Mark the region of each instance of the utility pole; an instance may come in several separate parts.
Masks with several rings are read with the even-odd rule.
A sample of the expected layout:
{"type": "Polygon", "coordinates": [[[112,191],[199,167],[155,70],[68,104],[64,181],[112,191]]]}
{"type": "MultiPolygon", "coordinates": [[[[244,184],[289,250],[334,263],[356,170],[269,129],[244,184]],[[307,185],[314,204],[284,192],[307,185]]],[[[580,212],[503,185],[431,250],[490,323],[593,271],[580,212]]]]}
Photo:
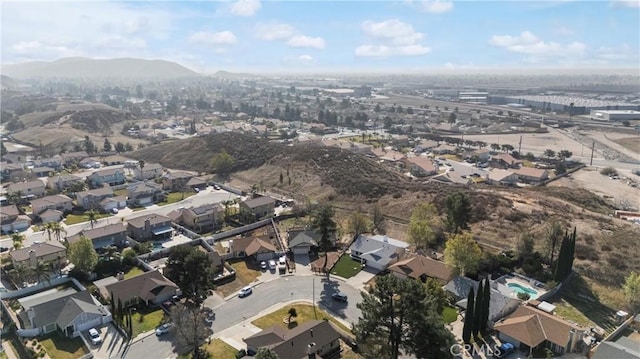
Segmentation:
{"type": "Polygon", "coordinates": [[[593,141],[592,146],[591,155],[590,162],[590,166],[592,166],[593,160],[594,151],[595,147],[595,141],[593,141]]]}
{"type": "Polygon", "coordinates": [[[518,154],[521,155],[521,148],[522,140],[522,136],[520,136],[518,151],[518,154]]]}

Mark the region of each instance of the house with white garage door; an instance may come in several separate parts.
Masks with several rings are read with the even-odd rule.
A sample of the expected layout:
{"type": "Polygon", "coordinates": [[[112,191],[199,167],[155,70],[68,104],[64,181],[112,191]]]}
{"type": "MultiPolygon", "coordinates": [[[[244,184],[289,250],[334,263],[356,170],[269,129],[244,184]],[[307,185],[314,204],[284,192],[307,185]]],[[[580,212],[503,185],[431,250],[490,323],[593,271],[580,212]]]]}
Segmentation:
{"type": "Polygon", "coordinates": [[[360,261],[368,267],[380,271],[386,270],[388,266],[395,263],[403,257],[409,244],[396,239],[390,238],[385,235],[375,235],[371,236],[365,235],[360,235],[352,244],[349,249],[352,258],[360,261]]]}
{"type": "MultiPolygon", "coordinates": [[[[292,228],[288,230],[287,235],[288,248],[295,254],[308,254],[316,250],[318,246],[321,239],[321,235],[314,230],[305,228],[292,228]]],[[[330,237],[331,243],[335,243],[335,236],[330,237]]]]}

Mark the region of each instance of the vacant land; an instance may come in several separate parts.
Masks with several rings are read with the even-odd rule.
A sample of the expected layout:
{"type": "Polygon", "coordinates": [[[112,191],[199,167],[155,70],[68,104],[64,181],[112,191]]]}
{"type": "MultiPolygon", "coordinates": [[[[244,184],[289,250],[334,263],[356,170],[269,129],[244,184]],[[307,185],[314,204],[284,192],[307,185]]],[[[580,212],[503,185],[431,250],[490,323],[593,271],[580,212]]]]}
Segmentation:
{"type": "Polygon", "coordinates": [[[640,154],[640,137],[624,137],[626,138],[621,138],[613,140],[613,141],[622,146],[632,151],[637,154],[640,154]]]}

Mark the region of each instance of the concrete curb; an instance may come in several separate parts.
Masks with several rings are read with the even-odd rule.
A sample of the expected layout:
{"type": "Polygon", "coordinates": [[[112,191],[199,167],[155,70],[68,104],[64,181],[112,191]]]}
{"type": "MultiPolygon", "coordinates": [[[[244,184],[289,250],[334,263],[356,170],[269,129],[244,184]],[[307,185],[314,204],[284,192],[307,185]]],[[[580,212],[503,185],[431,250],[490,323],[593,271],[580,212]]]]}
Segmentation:
{"type": "Polygon", "coordinates": [[[132,340],[131,341],[129,345],[130,345],[143,340],[155,334],[155,329],[147,332],[142,333],[137,336],[132,340]]]}

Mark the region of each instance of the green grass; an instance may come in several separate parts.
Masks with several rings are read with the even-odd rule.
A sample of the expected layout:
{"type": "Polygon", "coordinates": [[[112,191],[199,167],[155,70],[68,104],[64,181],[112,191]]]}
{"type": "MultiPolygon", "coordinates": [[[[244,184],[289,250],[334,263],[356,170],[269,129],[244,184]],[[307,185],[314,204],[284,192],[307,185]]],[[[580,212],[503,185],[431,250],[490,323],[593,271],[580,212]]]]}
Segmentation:
{"type": "Polygon", "coordinates": [[[219,359],[234,359],[237,352],[235,348],[220,339],[216,339],[207,344],[204,346],[204,350],[211,354],[212,354],[212,358],[219,359]]]}
{"type": "MultiPolygon", "coordinates": [[[[89,221],[89,219],[88,215],[84,214],[81,215],[69,214],[64,221],[65,224],[70,225],[89,221]]],[[[96,219],[106,218],[112,216],[109,214],[104,213],[101,213],[97,214],[96,219]]]]}
{"type": "Polygon", "coordinates": [[[451,323],[455,321],[457,319],[458,313],[456,309],[452,307],[448,306],[445,306],[442,313],[443,320],[445,324],[451,323]]]}
{"type": "Polygon", "coordinates": [[[336,263],[333,268],[331,273],[347,279],[354,276],[361,271],[362,267],[360,262],[353,259],[347,254],[344,254],[336,263]]]}
{"type": "Polygon", "coordinates": [[[144,273],[144,271],[138,267],[134,266],[129,271],[124,274],[124,279],[128,279],[139,275],[144,273]]]}
{"type": "Polygon", "coordinates": [[[81,338],[67,338],[57,333],[47,337],[40,342],[48,354],[50,358],[61,359],[76,359],[88,353],[88,352],[81,338]]]}
{"type": "Polygon", "coordinates": [[[224,297],[228,296],[239,290],[241,288],[255,281],[260,274],[259,268],[249,268],[245,260],[240,260],[233,262],[227,262],[232,266],[236,272],[236,278],[234,281],[219,286],[215,289],[224,297]]]}
{"type": "Polygon", "coordinates": [[[274,325],[278,325],[287,328],[287,324],[285,324],[283,320],[288,317],[288,312],[291,307],[295,308],[297,312],[297,317],[292,319],[292,321],[298,324],[293,323],[289,324],[289,329],[312,320],[327,318],[329,320],[338,327],[348,333],[352,333],[350,329],[323,310],[316,307],[315,312],[313,306],[305,303],[296,303],[298,304],[288,305],[253,321],[252,324],[262,329],[266,329],[274,325]]]}
{"type": "Polygon", "coordinates": [[[178,202],[191,196],[195,195],[196,193],[192,191],[188,191],[184,192],[173,192],[168,194],[165,200],[166,201],[158,202],[157,205],[162,206],[178,202]],[[183,197],[184,194],[184,199],[183,197]]]}
{"type": "Polygon", "coordinates": [[[114,196],[127,196],[128,194],[128,192],[126,188],[125,189],[115,190],[114,192],[114,196]]]}
{"type": "Polygon", "coordinates": [[[156,309],[152,311],[142,312],[132,312],[132,320],[133,332],[132,336],[135,338],[137,335],[153,330],[162,323],[165,315],[164,311],[161,309],[156,309]],[[141,321],[140,319],[144,319],[141,321]]]}

